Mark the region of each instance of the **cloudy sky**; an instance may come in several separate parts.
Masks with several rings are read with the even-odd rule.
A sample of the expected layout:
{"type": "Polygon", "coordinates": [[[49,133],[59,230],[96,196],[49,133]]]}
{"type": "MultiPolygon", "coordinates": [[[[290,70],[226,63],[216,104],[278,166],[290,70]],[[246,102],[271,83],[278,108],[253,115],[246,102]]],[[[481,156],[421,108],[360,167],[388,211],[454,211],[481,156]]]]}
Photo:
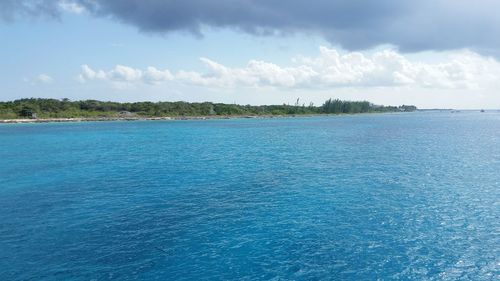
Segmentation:
{"type": "Polygon", "coordinates": [[[500,0],[429,0],[411,1],[389,0],[159,0],[0,0],[0,101],[28,97],[42,97],[123,101],[162,100],[209,101],[248,104],[271,104],[294,103],[298,97],[302,102],[319,104],[329,97],[353,100],[367,100],[380,104],[414,104],[421,108],[500,108],[500,0]]]}

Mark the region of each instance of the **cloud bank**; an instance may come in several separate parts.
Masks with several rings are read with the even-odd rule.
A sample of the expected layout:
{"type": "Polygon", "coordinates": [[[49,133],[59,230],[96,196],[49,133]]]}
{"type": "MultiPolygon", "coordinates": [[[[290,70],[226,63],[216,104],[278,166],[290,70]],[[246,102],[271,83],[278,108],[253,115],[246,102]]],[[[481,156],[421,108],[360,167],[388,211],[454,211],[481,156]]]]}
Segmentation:
{"type": "Polygon", "coordinates": [[[95,80],[126,84],[158,84],[168,82],[173,82],[208,87],[225,88],[248,87],[272,87],[282,89],[323,89],[328,88],[399,87],[441,89],[487,89],[498,85],[500,78],[500,62],[492,58],[482,56],[470,51],[453,52],[445,61],[433,63],[425,63],[412,60],[394,50],[389,49],[376,52],[370,55],[366,55],[360,52],[349,52],[341,54],[338,50],[325,47],[320,47],[318,56],[314,57],[300,56],[293,58],[290,66],[282,66],[272,63],[259,60],[250,60],[245,67],[232,68],[206,58],[199,58],[208,71],[200,72],[183,70],[173,73],[169,69],[161,70],[154,67],[149,67],[143,70],[127,66],[119,65],[110,70],[95,70],[87,65],[83,65],[79,79],[83,82],[95,80]]]}
{"type": "Polygon", "coordinates": [[[162,82],[169,81],[174,79],[173,75],[171,74],[169,70],[159,70],[154,67],[149,67],[145,70],[135,69],[131,67],[120,65],[116,65],[113,69],[109,71],[105,71],[101,70],[96,71],[92,69],[87,65],[82,65],[82,73],[78,76],[78,80],[83,83],[89,80],[98,80],[115,82],[136,83],[157,84],[162,82]]]}
{"type": "Polygon", "coordinates": [[[257,35],[265,35],[295,33],[315,34],[322,36],[334,44],[340,44],[344,49],[355,50],[366,49],[383,44],[391,44],[396,46],[402,51],[443,50],[467,48],[486,53],[497,53],[500,46],[500,18],[497,14],[500,9],[500,0],[428,0],[412,1],[390,0],[286,0],[209,0],[26,0],[1,0],[0,5],[0,16],[6,19],[21,15],[45,15],[56,16],[63,10],[80,13],[84,10],[97,17],[104,17],[135,26],[142,31],[162,34],[174,31],[187,31],[201,36],[205,27],[229,28],[257,35]]]}

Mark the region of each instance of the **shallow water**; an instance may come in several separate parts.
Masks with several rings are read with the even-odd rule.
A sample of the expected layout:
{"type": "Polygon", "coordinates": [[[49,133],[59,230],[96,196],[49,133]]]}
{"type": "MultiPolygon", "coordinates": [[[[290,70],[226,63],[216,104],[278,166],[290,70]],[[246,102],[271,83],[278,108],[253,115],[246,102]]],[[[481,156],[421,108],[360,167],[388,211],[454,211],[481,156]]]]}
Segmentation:
{"type": "Polygon", "coordinates": [[[420,113],[382,114],[281,119],[251,119],[192,121],[159,121],[0,125],[0,280],[269,280],[375,280],[402,279],[427,280],[494,280],[500,278],[500,112],[420,113]]]}

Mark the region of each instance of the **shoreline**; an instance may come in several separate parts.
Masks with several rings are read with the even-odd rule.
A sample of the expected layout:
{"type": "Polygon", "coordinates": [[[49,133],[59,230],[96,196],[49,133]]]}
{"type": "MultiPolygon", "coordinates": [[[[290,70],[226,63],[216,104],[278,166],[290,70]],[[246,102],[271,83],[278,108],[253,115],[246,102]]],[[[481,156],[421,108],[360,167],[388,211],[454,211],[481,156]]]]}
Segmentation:
{"type": "Polygon", "coordinates": [[[235,119],[267,119],[280,118],[321,117],[336,116],[355,115],[378,114],[410,113],[412,112],[403,112],[367,112],[359,113],[319,114],[301,114],[279,115],[218,115],[196,116],[181,116],[159,117],[93,117],[85,118],[87,117],[71,118],[57,118],[17,119],[0,119],[0,124],[12,124],[35,123],[67,123],[90,122],[102,122],[125,121],[172,121],[195,120],[212,120],[235,119]]]}
{"type": "Polygon", "coordinates": [[[293,115],[243,115],[197,116],[186,116],[164,117],[112,117],[90,118],[48,118],[26,119],[0,119],[0,124],[12,124],[35,123],[59,123],[82,122],[95,122],[118,121],[170,121],[193,120],[210,120],[233,119],[256,119],[279,118],[313,117],[322,116],[328,116],[343,115],[341,114],[298,114],[293,115]]]}

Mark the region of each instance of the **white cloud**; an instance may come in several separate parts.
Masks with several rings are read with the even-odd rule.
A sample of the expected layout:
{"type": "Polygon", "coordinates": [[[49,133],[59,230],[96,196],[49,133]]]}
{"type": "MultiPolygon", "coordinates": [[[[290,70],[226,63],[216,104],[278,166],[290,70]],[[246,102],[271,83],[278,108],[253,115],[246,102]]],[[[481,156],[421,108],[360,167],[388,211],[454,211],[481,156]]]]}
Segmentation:
{"type": "Polygon", "coordinates": [[[83,6],[75,2],[66,0],[60,0],[59,3],[58,2],[60,8],[64,11],[75,14],[81,14],[85,12],[87,10],[83,6]]]}
{"type": "Polygon", "coordinates": [[[153,67],[149,67],[143,70],[121,65],[116,66],[108,71],[91,69],[88,65],[83,65],[80,77],[82,81],[93,80],[99,80],[123,83],[136,83],[157,84],[169,81],[174,81],[185,84],[224,88],[245,87],[271,87],[281,89],[325,89],[333,87],[342,88],[397,87],[439,89],[484,89],[497,86],[500,79],[500,62],[492,58],[482,56],[476,53],[465,50],[442,54],[440,62],[423,62],[416,59],[411,59],[391,49],[376,51],[369,55],[358,52],[341,53],[337,50],[324,47],[320,47],[318,56],[314,57],[300,56],[293,58],[291,66],[281,66],[273,63],[257,60],[250,60],[245,67],[231,68],[206,58],[199,59],[207,67],[207,72],[181,71],[173,74],[168,70],[159,70],[153,67]]]}
{"type": "Polygon", "coordinates": [[[41,74],[37,76],[36,79],[37,82],[45,84],[49,84],[53,83],[54,79],[50,76],[46,74],[41,74]]]}
{"type": "Polygon", "coordinates": [[[131,67],[121,65],[117,65],[111,70],[107,71],[99,70],[95,71],[87,65],[81,65],[81,73],[78,78],[80,82],[85,82],[89,80],[98,80],[109,81],[117,83],[127,83],[131,84],[138,83],[157,84],[163,82],[172,80],[174,78],[169,70],[160,70],[154,67],[149,67],[145,70],[136,69],[131,67]]]}
{"type": "Polygon", "coordinates": [[[148,67],[145,72],[142,73],[142,80],[146,82],[146,83],[150,83],[154,84],[172,80],[174,78],[172,74],[171,74],[169,70],[160,70],[154,67],[148,67]]]}

